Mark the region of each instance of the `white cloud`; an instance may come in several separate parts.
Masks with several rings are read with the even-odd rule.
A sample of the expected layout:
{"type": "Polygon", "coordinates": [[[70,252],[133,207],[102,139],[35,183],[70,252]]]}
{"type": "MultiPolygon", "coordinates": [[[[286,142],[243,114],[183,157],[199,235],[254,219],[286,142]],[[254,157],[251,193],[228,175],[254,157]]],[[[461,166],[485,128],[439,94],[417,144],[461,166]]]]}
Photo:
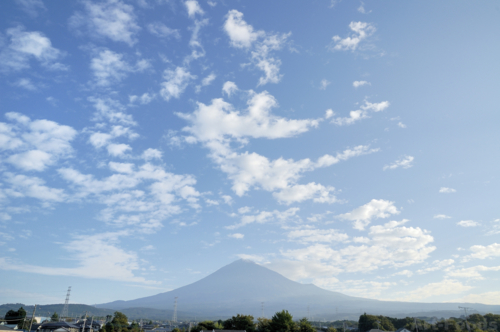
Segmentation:
{"type": "Polygon", "coordinates": [[[411,291],[405,291],[403,295],[396,300],[403,301],[421,301],[430,297],[435,296],[444,295],[459,294],[471,289],[472,289],[472,286],[465,285],[458,281],[453,279],[445,279],[439,282],[430,283],[426,285],[411,291]]]}
{"type": "Polygon", "coordinates": [[[436,216],[435,214],[433,218],[438,219],[447,219],[451,218],[451,217],[444,214],[437,214],[436,216]]]}
{"type": "Polygon", "coordinates": [[[480,280],[484,279],[480,272],[491,271],[498,271],[500,270],[500,266],[488,267],[481,265],[471,267],[451,270],[447,272],[447,276],[457,278],[463,278],[480,280]]]}
{"type": "Polygon", "coordinates": [[[68,68],[57,61],[63,57],[63,53],[59,50],[53,47],[51,41],[43,33],[35,31],[31,32],[25,31],[24,27],[19,26],[15,28],[7,29],[6,34],[11,43],[5,46],[0,44],[0,70],[5,71],[11,70],[16,71],[30,68],[30,59],[36,59],[45,68],[53,70],[65,70],[68,68]]]}
{"type": "Polygon", "coordinates": [[[189,175],[182,175],[165,172],[161,166],[146,163],[140,166],[129,166],[125,163],[110,163],[111,169],[118,172],[100,180],[89,174],[83,174],[73,168],[62,168],[57,171],[65,181],[69,182],[74,189],[73,199],[92,201],[106,206],[101,211],[98,218],[108,224],[117,227],[127,227],[142,233],[152,233],[163,227],[162,221],[171,216],[183,212],[181,203],[186,204],[192,208],[196,209],[200,208],[198,201],[200,194],[194,187],[196,183],[195,178],[189,175]]]}
{"type": "Polygon", "coordinates": [[[109,144],[107,147],[108,153],[112,156],[119,157],[123,157],[127,151],[133,150],[132,149],[129,145],[125,144],[109,144]]]}
{"type": "Polygon", "coordinates": [[[321,82],[320,90],[321,88],[321,90],[325,90],[327,86],[331,84],[331,82],[325,79],[324,78],[321,82]]]}
{"type": "Polygon", "coordinates": [[[229,234],[228,236],[235,239],[242,239],[244,238],[244,234],[239,233],[235,233],[233,234],[229,234]]]}
{"type": "Polygon", "coordinates": [[[353,221],[353,229],[363,230],[370,223],[372,219],[385,218],[389,217],[392,214],[398,214],[401,212],[394,206],[394,202],[389,201],[381,199],[379,200],[373,198],[370,202],[351,211],[347,213],[336,216],[341,219],[353,221]]]}
{"type": "MultiPolygon", "coordinates": [[[[281,252],[287,263],[279,262],[286,265],[291,269],[310,264],[315,264],[315,270],[322,270],[329,273],[328,277],[343,272],[368,272],[385,266],[400,267],[408,266],[423,262],[435,248],[429,244],[433,242],[433,238],[428,232],[417,227],[406,227],[400,226],[408,221],[404,220],[400,222],[392,221],[383,225],[371,226],[368,235],[370,240],[361,246],[352,245],[336,250],[325,244],[315,244],[304,248],[288,250],[281,252]]],[[[305,271],[299,269],[302,278],[319,278],[322,274],[316,274],[312,271],[305,271]]]]}
{"type": "Polygon", "coordinates": [[[372,103],[365,101],[364,105],[361,105],[359,110],[351,111],[350,110],[349,117],[343,117],[333,119],[331,122],[337,125],[349,125],[353,123],[362,119],[369,118],[368,112],[370,111],[375,112],[379,112],[384,110],[390,106],[390,104],[387,100],[379,103],[372,103]]]}
{"type": "Polygon", "coordinates": [[[108,165],[110,169],[110,170],[115,172],[129,174],[133,173],[135,165],[131,163],[125,163],[113,162],[109,162],[108,165]]]}
{"type": "Polygon", "coordinates": [[[275,34],[273,35],[267,34],[263,31],[254,31],[253,27],[243,20],[243,14],[236,10],[230,10],[227,15],[224,25],[224,29],[228,36],[233,47],[251,50],[251,60],[256,67],[264,72],[264,76],[260,77],[258,85],[264,85],[268,83],[278,83],[282,76],[279,72],[281,60],[271,56],[271,52],[279,50],[282,48],[290,34],[275,34]]]}
{"type": "Polygon", "coordinates": [[[322,185],[312,182],[307,184],[303,185],[296,184],[283,189],[281,191],[273,193],[273,196],[280,202],[288,205],[294,203],[312,199],[314,202],[323,203],[333,203],[337,202],[336,197],[331,193],[336,189],[330,186],[326,187],[322,185]]]}
{"type": "Polygon", "coordinates": [[[493,243],[493,244],[486,246],[479,245],[475,245],[470,247],[471,254],[464,257],[463,260],[465,261],[469,261],[472,259],[484,259],[492,257],[499,257],[500,255],[500,244],[497,243],[493,243]]]}
{"type": "Polygon", "coordinates": [[[363,14],[368,14],[372,11],[370,10],[371,11],[366,11],[366,9],[364,7],[365,3],[364,5],[364,2],[361,2],[360,6],[358,7],[357,11],[363,14]]]}
{"type": "Polygon", "coordinates": [[[442,270],[448,268],[456,262],[452,259],[446,259],[444,260],[436,260],[432,262],[431,266],[423,269],[420,269],[416,272],[419,274],[424,274],[435,271],[442,270]]]}
{"type": "Polygon", "coordinates": [[[236,229],[253,223],[257,223],[261,224],[270,222],[276,220],[283,222],[287,221],[289,219],[294,218],[299,210],[299,208],[291,208],[284,211],[280,211],[276,210],[272,211],[257,211],[256,214],[250,215],[246,214],[242,216],[239,223],[224,227],[227,229],[236,229]]]}
{"type": "Polygon", "coordinates": [[[119,0],[109,0],[97,3],[92,2],[87,0],[82,2],[85,8],[85,13],[77,12],[69,20],[70,26],[76,30],[80,29],[85,25],[89,31],[96,36],[108,38],[116,42],[123,42],[132,47],[137,41],[136,35],[140,28],[137,24],[133,6],[126,4],[119,0]]]}
{"type": "Polygon", "coordinates": [[[383,168],[384,171],[389,169],[390,170],[395,169],[400,167],[406,169],[410,168],[413,166],[412,162],[413,164],[414,157],[412,156],[404,156],[402,157],[391,164],[389,165],[385,165],[383,168]]]}
{"type": "Polygon", "coordinates": [[[371,83],[367,81],[354,81],[353,83],[353,87],[357,88],[361,86],[367,85],[371,85],[371,83]]]}
{"type": "Polygon", "coordinates": [[[238,209],[238,213],[240,214],[244,214],[249,213],[252,209],[251,207],[245,206],[246,207],[242,207],[238,209]]]}
{"type": "Polygon", "coordinates": [[[500,234],[500,219],[497,219],[493,220],[493,224],[491,228],[488,232],[487,234],[489,235],[500,234]]]}
{"type": "Polygon", "coordinates": [[[163,77],[166,80],[160,84],[162,87],[160,91],[160,95],[168,102],[171,98],[179,98],[182,93],[184,92],[188,85],[191,80],[196,79],[196,75],[191,75],[185,68],[177,66],[175,70],[165,70],[163,77]]]}
{"type": "Polygon", "coordinates": [[[181,37],[178,29],[172,29],[168,27],[162,23],[158,22],[154,22],[147,25],[149,32],[157,36],[164,38],[175,37],[173,38],[180,39],[180,36],[181,37]]]}
{"type": "Polygon", "coordinates": [[[238,91],[238,87],[237,86],[234,82],[228,81],[224,83],[222,90],[229,98],[234,92],[238,91]]]}
{"type": "Polygon", "coordinates": [[[134,67],[122,59],[123,55],[111,51],[107,49],[103,49],[96,57],[92,58],[90,67],[93,72],[95,81],[98,86],[102,87],[121,82],[129,73],[134,72],[143,71],[150,66],[148,60],[140,60],[134,67]]]}
{"type": "Polygon", "coordinates": [[[0,150],[4,151],[3,155],[6,161],[21,169],[26,170],[43,171],[49,166],[55,164],[60,158],[68,158],[72,156],[73,150],[70,143],[78,133],[73,128],[47,120],[32,120],[26,116],[13,112],[9,112],[4,115],[13,123],[9,124],[0,122],[0,150]]]}
{"type": "MultiPolygon", "coordinates": [[[[290,279],[298,281],[298,280],[316,278],[317,282],[322,277],[328,278],[329,284],[338,282],[338,279],[331,276],[336,275],[343,270],[334,265],[322,264],[321,262],[306,260],[297,261],[289,260],[275,260],[265,265],[266,267],[283,275],[290,279]]],[[[326,287],[324,280],[322,282],[318,282],[317,285],[321,287],[326,287]]]]}
{"type": "Polygon", "coordinates": [[[200,85],[196,86],[196,92],[198,92],[200,91],[202,87],[210,85],[214,80],[215,80],[216,76],[214,73],[211,73],[203,79],[200,85]]]}
{"type": "Polygon", "coordinates": [[[307,243],[324,242],[328,243],[337,242],[346,242],[349,238],[348,234],[343,233],[336,229],[326,229],[306,228],[298,229],[288,232],[287,237],[292,240],[302,243],[307,243]]]}
{"type": "Polygon", "coordinates": [[[333,110],[329,109],[325,111],[325,119],[328,119],[334,116],[335,114],[335,112],[333,110]]]}
{"type": "Polygon", "coordinates": [[[136,253],[132,252],[128,252],[118,247],[119,237],[125,235],[125,232],[117,232],[115,233],[106,233],[91,235],[82,235],[74,236],[73,240],[65,244],[63,248],[71,254],[73,260],[77,262],[76,267],[53,267],[39,266],[17,263],[5,258],[0,258],[0,269],[53,276],[65,276],[80,277],[92,279],[105,279],[109,280],[151,284],[155,284],[158,282],[149,281],[143,277],[137,277],[134,272],[138,271],[140,267],[140,263],[136,253]]]}
{"type": "Polygon", "coordinates": [[[126,77],[128,73],[132,71],[132,69],[129,64],[122,60],[122,55],[113,52],[109,50],[104,50],[99,53],[98,57],[93,58],[91,61],[90,67],[93,72],[96,82],[98,86],[107,86],[115,82],[119,82],[126,77]]]}
{"type": "Polygon", "coordinates": [[[464,227],[475,227],[480,225],[481,224],[477,222],[472,220],[463,220],[458,222],[457,221],[457,225],[464,227]]]}
{"type": "Polygon", "coordinates": [[[246,152],[241,154],[235,153],[218,156],[213,156],[214,160],[219,164],[222,171],[228,174],[228,178],[233,182],[232,190],[239,196],[242,196],[253,187],[261,188],[267,191],[273,192],[273,196],[283,203],[287,204],[308,199],[313,199],[313,201],[323,203],[331,203],[336,201],[335,197],[331,195],[334,189],[333,187],[327,187],[313,182],[305,185],[300,185],[296,184],[302,173],[322,167],[327,167],[352,157],[374,152],[375,150],[371,150],[366,146],[359,146],[352,149],[347,149],[341,153],[337,153],[337,156],[325,155],[321,157],[315,162],[308,159],[304,159],[296,161],[289,159],[288,160],[281,158],[271,161],[267,158],[256,153],[250,153],[246,152]]]}
{"type": "Polygon", "coordinates": [[[31,91],[36,91],[37,89],[37,88],[32,82],[29,78],[21,78],[15,82],[14,85],[25,89],[31,91]]]}
{"type": "Polygon", "coordinates": [[[413,276],[413,272],[409,270],[404,270],[393,274],[393,276],[399,276],[397,275],[405,276],[409,278],[409,277],[413,276]]]}
{"type": "Polygon", "coordinates": [[[241,254],[240,254],[236,255],[238,258],[248,260],[259,263],[264,263],[266,262],[266,258],[260,255],[241,254]]]}
{"type": "Polygon", "coordinates": [[[8,192],[9,195],[15,197],[31,197],[48,203],[53,202],[60,202],[65,201],[66,195],[62,189],[51,188],[45,185],[45,181],[37,177],[31,177],[19,174],[17,175],[10,173],[5,173],[5,181],[12,185],[8,192]]]}
{"type": "Polygon", "coordinates": [[[271,114],[270,110],[278,106],[276,99],[266,91],[259,93],[255,93],[251,91],[246,112],[241,112],[234,110],[231,104],[225,102],[221,99],[213,99],[211,105],[206,105],[198,101],[198,108],[191,114],[176,113],[177,115],[191,123],[191,126],[183,128],[183,130],[193,135],[197,141],[213,141],[211,140],[223,141],[226,136],[238,139],[247,136],[255,138],[274,138],[291,137],[304,132],[308,131],[310,127],[315,127],[319,124],[318,120],[309,119],[303,120],[290,120],[280,117],[271,114]]]}
{"type": "Polygon", "coordinates": [[[224,201],[224,203],[228,205],[232,205],[233,201],[232,197],[228,195],[223,195],[221,196],[224,201]]]}
{"type": "Polygon", "coordinates": [[[335,188],[311,182],[302,186],[296,183],[303,172],[310,171],[320,167],[327,167],[352,157],[370,153],[378,151],[367,146],[358,146],[344,151],[334,156],[328,154],[321,157],[315,162],[308,159],[296,160],[280,158],[271,160],[259,154],[246,152],[242,153],[233,152],[231,148],[231,141],[235,140],[240,143],[246,144],[248,137],[257,138],[273,138],[291,137],[306,131],[318,125],[319,120],[308,119],[302,120],[290,120],[272,115],[270,110],[277,106],[276,99],[265,91],[258,94],[251,91],[248,103],[249,107],[245,113],[234,110],[232,106],[221,99],[213,99],[211,106],[199,102],[196,111],[190,114],[176,114],[191,124],[182,130],[191,136],[184,136],[183,141],[190,143],[201,142],[212,151],[210,156],[228,176],[233,183],[232,189],[240,197],[252,188],[258,188],[272,192],[275,198],[282,203],[289,204],[311,199],[316,202],[331,203],[337,201],[332,194],[335,188]]]}
{"type": "Polygon", "coordinates": [[[46,11],[46,7],[45,6],[41,0],[15,0],[15,1],[26,13],[32,17],[37,17],[40,10],[41,11],[46,11]]]}
{"type": "Polygon", "coordinates": [[[147,148],[143,153],[141,157],[145,160],[148,161],[154,159],[162,159],[162,152],[156,149],[151,148],[147,148]]]}
{"type": "Polygon", "coordinates": [[[227,15],[227,18],[224,24],[224,28],[230,39],[232,47],[243,48],[250,48],[255,41],[261,36],[265,34],[263,31],[259,31],[255,32],[252,26],[246,23],[243,19],[243,13],[236,10],[230,10],[227,15]]]}
{"type": "Polygon", "coordinates": [[[188,12],[189,17],[194,18],[196,14],[201,15],[205,14],[204,13],[204,12],[199,5],[199,3],[195,0],[188,0],[184,3],[188,12]]]}
{"type": "Polygon", "coordinates": [[[456,191],[455,189],[446,187],[442,187],[439,189],[439,193],[455,193],[456,191]]]}
{"type": "Polygon", "coordinates": [[[376,30],[374,26],[368,23],[364,22],[350,22],[349,27],[354,33],[343,39],[339,35],[333,36],[334,46],[330,48],[334,51],[355,51],[358,47],[361,42],[372,35],[376,30]]]}
{"type": "MultiPolygon", "coordinates": [[[[137,125],[132,116],[128,114],[124,113],[125,107],[115,100],[108,98],[89,97],[87,100],[94,104],[94,108],[98,111],[94,115],[92,119],[93,121],[100,122],[106,120],[113,124],[117,124],[121,126],[133,126],[137,125]]],[[[139,136],[128,131],[129,138],[137,137],[139,136]]],[[[113,133],[114,136],[121,136],[122,134],[117,133],[113,133]]]]}
{"type": "Polygon", "coordinates": [[[132,103],[138,102],[143,105],[147,105],[148,104],[156,98],[156,94],[145,93],[140,96],[134,95],[129,96],[129,102],[132,103]]]}
{"type": "Polygon", "coordinates": [[[406,128],[407,126],[401,122],[398,122],[397,126],[398,124],[398,127],[402,128],[406,128]]]}

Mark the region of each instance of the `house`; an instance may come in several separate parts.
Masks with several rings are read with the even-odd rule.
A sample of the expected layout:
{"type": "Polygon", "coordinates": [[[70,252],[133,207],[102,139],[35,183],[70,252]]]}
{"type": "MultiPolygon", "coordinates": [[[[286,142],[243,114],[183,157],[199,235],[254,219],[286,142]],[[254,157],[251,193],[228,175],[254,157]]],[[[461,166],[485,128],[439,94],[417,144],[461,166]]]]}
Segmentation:
{"type": "MultiPolygon", "coordinates": [[[[1,326],[0,324],[0,331],[8,331],[15,332],[15,329],[2,324],[1,326]]],[[[16,328],[17,330],[17,326],[16,324],[16,328]]]]}
{"type": "Polygon", "coordinates": [[[98,322],[94,320],[94,321],[91,319],[86,319],[88,320],[83,320],[78,322],[73,325],[76,325],[78,327],[80,332],[98,332],[101,328],[101,324],[98,322]],[[85,327],[85,331],[83,331],[84,325],[85,327]],[[91,325],[92,323],[92,327],[91,329],[91,325]]]}
{"type": "Polygon", "coordinates": [[[70,323],[61,321],[62,322],[49,322],[39,325],[37,331],[40,332],[80,332],[80,327],[70,323]]]}

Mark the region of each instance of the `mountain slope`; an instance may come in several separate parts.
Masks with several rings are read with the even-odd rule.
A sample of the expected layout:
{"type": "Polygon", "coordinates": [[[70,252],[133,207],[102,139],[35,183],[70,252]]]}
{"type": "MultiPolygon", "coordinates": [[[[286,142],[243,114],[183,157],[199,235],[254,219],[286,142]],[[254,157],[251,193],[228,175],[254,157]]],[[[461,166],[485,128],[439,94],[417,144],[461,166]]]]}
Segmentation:
{"type": "MultiPolygon", "coordinates": [[[[144,307],[160,309],[172,309],[174,297],[178,297],[178,305],[180,310],[198,314],[207,317],[231,316],[238,313],[251,314],[257,317],[261,317],[261,303],[264,302],[266,317],[279,310],[286,309],[296,316],[306,316],[308,305],[311,315],[325,316],[337,311],[343,314],[358,314],[362,311],[378,314],[395,314],[399,313],[438,310],[456,310],[459,304],[453,303],[417,303],[380,301],[349,296],[336,292],[325,290],[311,284],[301,284],[288,279],[278,273],[247,260],[238,260],[220,269],[208,276],[198,281],[171,291],[151,296],[128,301],[119,301],[98,305],[98,307],[117,309],[144,307]]],[[[482,311],[500,311],[500,306],[490,306],[475,304],[475,309],[482,311]]]]}

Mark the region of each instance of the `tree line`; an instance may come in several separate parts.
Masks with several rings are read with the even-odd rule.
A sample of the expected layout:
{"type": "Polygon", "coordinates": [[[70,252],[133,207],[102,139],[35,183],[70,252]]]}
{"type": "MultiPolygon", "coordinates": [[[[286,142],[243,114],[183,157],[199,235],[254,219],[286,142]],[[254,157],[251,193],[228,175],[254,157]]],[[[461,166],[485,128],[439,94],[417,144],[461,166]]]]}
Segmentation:
{"type": "Polygon", "coordinates": [[[394,318],[383,316],[368,315],[365,313],[360,316],[358,324],[359,332],[367,332],[372,329],[379,329],[383,331],[395,331],[400,328],[405,328],[413,332],[430,330],[438,332],[495,332],[500,331],[500,315],[490,313],[485,315],[477,314],[472,314],[467,316],[467,320],[464,316],[458,318],[452,317],[448,319],[443,318],[432,323],[423,319],[407,317],[405,318],[394,318]]]}

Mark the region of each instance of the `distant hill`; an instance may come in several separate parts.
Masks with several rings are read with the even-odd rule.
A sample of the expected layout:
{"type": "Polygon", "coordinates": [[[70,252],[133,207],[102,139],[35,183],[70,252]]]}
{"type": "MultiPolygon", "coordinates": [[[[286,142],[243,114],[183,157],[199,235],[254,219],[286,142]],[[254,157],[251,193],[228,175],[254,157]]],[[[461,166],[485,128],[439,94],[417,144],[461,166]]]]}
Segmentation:
{"type": "Polygon", "coordinates": [[[98,308],[108,308],[122,311],[127,308],[142,308],[169,309],[173,307],[174,297],[178,297],[178,307],[180,311],[195,313],[199,316],[218,318],[229,317],[238,313],[245,314],[250,314],[256,317],[261,317],[261,303],[264,302],[265,316],[269,317],[276,312],[285,309],[289,310],[295,317],[307,317],[308,305],[310,314],[314,319],[326,319],[331,320],[353,318],[357,319],[361,313],[366,312],[372,314],[399,316],[411,313],[420,313],[424,312],[429,316],[434,311],[438,311],[454,313],[459,317],[458,305],[472,307],[479,312],[500,312],[500,305],[492,305],[457,303],[419,303],[388,301],[382,301],[348,296],[341,293],[322,289],[312,284],[301,284],[286,278],[278,273],[247,260],[238,260],[220,269],[206,277],[189,285],[167,292],[151,296],[128,301],[118,301],[97,305],[98,308]]]}

